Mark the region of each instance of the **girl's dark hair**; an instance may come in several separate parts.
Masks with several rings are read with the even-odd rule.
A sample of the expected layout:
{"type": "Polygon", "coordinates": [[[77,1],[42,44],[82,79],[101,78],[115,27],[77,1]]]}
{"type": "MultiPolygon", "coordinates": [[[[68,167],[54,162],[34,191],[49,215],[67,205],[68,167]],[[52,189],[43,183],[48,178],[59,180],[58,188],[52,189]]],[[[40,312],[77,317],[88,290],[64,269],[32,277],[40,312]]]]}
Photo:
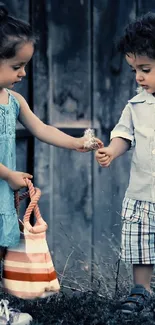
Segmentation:
{"type": "Polygon", "coordinates": [[[149,57],[150,58],[155,59],[155,14],[150,12],[149,12],[138,18],[134,21],[128,24],[128,25],[125,29],[124,34],[120,39],[117,45],[117,48],[121,53],[126,54],[130,53],[140,55],[145,55],[149,57]]]}
{"type": "Polygon", "coordinates": [[[31,43],[35,44],[35,38],[33,35],[32,29],[28,23],[9,15],[8,11],[6,7],[3,3],[0,2],[0,59],[8,59],[14,57],[16,54],[17,49],[21,46],[19,45],[29,42],[33,42],[31,43]]]}

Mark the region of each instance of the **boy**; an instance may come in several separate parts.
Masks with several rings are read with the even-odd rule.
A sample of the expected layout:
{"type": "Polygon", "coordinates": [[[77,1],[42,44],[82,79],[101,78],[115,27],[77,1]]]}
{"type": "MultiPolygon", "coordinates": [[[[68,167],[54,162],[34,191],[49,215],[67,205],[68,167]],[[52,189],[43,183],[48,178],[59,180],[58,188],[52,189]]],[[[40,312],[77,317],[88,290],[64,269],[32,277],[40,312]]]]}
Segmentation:
{"type": "Polygon", "coordinates": [[[151,13],[147,13],[127,26],[123,35],[118,44],[119,51],[124,54],[127,62],[135,74],[136,80],[140,88],[139,93],[130,100],[123,111],[119,121],[111,133],[111,141],[108,147],[98,149],[96,153],[96,158],[99,164],[103,167],[108,167],[114,159],[123,154],[132,147],[133,151],[129,183],[122,206],[122,218],[123,222],[122,231],[122,236],[121,259],[133,265],[133,277],[134,285],[129,296],[122,304],[121,308],[123,313],[129,313],[142,310],[151,297],[150,290],[150,285],[153,268],[155,261],[155,14],[151,13]]]}

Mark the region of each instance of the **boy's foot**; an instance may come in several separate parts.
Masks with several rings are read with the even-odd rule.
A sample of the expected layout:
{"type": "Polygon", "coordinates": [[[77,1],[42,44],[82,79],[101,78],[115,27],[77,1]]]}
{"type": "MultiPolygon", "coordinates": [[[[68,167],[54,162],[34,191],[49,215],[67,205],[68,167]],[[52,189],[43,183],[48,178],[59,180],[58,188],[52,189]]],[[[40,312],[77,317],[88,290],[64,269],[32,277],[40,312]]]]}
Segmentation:
{"type": "Polygon", "coordinates": [[[29,314],[25,313],[21,313],[19,310],[11,308],[8,307],[9,303],[7,300],[0,300],[0,325],[28,325],[31,323],[32,319],[32,318],[29,314]]]}
{"type": "Polygon", "coordinates": [[[144,286],[140,285],[134,285],[136,286],[132,289],[130,294],[125,301],[123,301],[121,305],[121,309],[122,313],[128,314],[131,313],[140,311],[147,305],[151,298],[151,296],[150,292],[145,289],[144,286]]]}

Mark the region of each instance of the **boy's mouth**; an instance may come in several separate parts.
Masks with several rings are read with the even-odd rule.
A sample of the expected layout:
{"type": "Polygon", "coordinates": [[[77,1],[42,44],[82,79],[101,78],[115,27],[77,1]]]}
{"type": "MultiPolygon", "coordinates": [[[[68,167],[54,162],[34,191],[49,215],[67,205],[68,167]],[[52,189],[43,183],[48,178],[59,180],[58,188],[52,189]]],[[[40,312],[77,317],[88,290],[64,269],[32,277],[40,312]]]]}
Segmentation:
{"type": "Polygon", "coordinates": [[[148,89],[150,87],[146,85],[139,85],[145,89],[148,89]]]}

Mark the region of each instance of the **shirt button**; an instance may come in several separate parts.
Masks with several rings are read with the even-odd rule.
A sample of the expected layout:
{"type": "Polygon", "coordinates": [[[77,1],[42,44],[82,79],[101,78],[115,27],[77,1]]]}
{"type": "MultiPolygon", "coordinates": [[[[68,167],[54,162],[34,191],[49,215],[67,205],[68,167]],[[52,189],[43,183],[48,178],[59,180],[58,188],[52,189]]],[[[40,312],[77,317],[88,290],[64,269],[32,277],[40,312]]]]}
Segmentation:
{"type": "Polygon", "coordinates": [[[152,152],[153,155],[155,155],[155,149],[153,149],[152,152]]]}
{"type": "Polygon", "coordinates": [[[155,176],[155,172],[153,172],[152,175],[155,176]]]}

